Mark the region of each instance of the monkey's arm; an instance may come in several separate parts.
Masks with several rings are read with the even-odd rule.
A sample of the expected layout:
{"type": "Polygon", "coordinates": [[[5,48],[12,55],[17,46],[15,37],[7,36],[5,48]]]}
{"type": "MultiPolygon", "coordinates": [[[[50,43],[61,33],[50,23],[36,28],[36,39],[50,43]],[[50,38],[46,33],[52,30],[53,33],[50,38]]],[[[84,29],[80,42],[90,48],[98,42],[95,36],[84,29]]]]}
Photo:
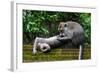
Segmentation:
{"type": "Polygon", "coordinates": [[[57,40],[63,41],[64,40],[68,40],[72,38],[70,37],[58,37],[57,40]]]}

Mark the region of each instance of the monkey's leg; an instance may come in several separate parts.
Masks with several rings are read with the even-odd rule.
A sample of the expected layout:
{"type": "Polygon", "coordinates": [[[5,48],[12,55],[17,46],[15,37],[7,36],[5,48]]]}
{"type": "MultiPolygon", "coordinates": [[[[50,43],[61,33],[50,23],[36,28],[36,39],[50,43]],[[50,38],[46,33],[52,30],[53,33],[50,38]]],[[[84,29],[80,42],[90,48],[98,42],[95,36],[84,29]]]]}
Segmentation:
{"type": "Polygon", "coordinates": [[[79,55],[78,59],[81,60],[83,57],[83,48],[81,44],[79,47],[79,55]]]}
{"type": "Polygon", "coordinates": [[[36,48],[37,50],[38,38],[36,38],[33,45],[33,54],[36,54],[37,52],[37,51],[36,48]]]}

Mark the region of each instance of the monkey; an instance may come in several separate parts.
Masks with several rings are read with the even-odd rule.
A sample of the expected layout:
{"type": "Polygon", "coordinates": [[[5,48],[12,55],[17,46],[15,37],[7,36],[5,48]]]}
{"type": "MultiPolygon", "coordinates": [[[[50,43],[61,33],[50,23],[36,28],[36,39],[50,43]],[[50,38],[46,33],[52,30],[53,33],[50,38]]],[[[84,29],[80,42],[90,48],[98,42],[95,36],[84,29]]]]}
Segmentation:
{"type": "Polygon", "coordinates": [[[63,40],[61,41],[71,39],[72,44],[76,46],[77,46],[84,43],[84,31],[82,27],[79,23],[72,21],[68,21],[66,22],[60,22],[58,29],[60,33],[60,37],[56,38],[59,40],[63,40]]]}
{"type": "MultiPolygon", "coordinates": [[[[66,22],[60,22],[58,27],[59,35],[54,36],[52,37],[46,38],[42,38],[38,37],[36,38],[34,43],[33,52],[34,54],[37,53],[37,50],[36,50],[38,46],[38,42],[39,43],[41,43],[39,45],[43,45],[41,46],[45,47],[45,50],[41,50],[41,51],[45,52],[49,50],[51,50],[52,47],[57,47],[63,45],[69,46],[67,45],[69,44],[70,45],[71,43],[71,46],[80,47],[81,47],[82,50],[82,46],[84,43],[84,31],[82,27],[79,23],[72,21],[68,21],[66,22]],[[45,45],[41,44],[44,43],[45,43],[45,45]],[[46,46],[47,45],[49,46],[46,46]]],[[[81,58],[80,56],[79,59],[81,58]]],[[[41,49],[41,47],[39,48],[41,49]]]]}
{"type": "Polygon", "coordinates": [[[83,55],[84,43],[85,38],[84,31],[82,27],[79,23],[73,21],[70,21],[66,22],[60,22],[58,29],[60,33],[60,36],[63,36],[63,38],[59,37],[57,39],[59,40],[68,41],[68,37],[70,40],[66,45],[67,46],[71,45],[71,46],[79,48],[79,57],[78,58],[79,60],[83,59],[83,55]]]}
{"type": "Polygon", "coordinates": [[[37,49],[41,49],[40,45],[41,46],[43,47],[41,48],[45,47],[45,50],[40,50],[43,52],[49,51],[50,49],[58,46],[62,44],[63,43],[59,41],[61,40],[57,40],[58,36],[54,36],[49,38],[44,38],[36,37],[34,42],[33,49],[33,54],[36,54],[37,53],[37,49]],[[38,43],[39,43],[39,44],[38,45],[38,43]]]}

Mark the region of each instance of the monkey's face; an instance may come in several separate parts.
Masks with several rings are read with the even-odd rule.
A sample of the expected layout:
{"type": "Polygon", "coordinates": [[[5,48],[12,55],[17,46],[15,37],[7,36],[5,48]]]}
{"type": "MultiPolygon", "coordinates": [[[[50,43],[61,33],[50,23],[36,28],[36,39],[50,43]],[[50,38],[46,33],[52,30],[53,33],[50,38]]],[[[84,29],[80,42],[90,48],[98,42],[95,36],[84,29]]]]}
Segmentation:
{"type": "Polygon", "coordinates": [[[68,24],[65,22],[60,22],[58,29],[59,33],[60,31],[60,36],[63,37],[64,37],[66,32],[68,29],[68,24]]]}

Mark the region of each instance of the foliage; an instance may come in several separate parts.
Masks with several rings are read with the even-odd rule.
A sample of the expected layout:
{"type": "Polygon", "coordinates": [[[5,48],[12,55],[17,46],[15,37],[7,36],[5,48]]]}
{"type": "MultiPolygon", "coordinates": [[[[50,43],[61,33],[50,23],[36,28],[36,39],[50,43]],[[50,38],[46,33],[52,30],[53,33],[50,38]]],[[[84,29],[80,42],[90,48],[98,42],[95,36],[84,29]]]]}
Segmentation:
{"type": "Polygon", "coordinates": [[[91,44],[91,14],[87,13],[89,14],[85,13],[83,14],[81,14],[80,17],[80,22],[83,26],[85,33],[85,38],[86,40],[85,41],[87,45],[90,44],[91,44]]]}
{"type": "Polygon", "coordinates": [[[91,43],[91,14],[89,13],[83,13],[67,12],[59,12],[55,11],[57,12],[51,11],[41,11],[27,10],[23,10],[23,43],[32,43],[33,39],[37,36],[40,37],[38,36],[43,37],[48,37],[53,36],[57,34],[58,34],[58,32],[57,28],[59,24],[59,22],[64,21],[75,21],[79,23],[83,26],[85,33],[86,40],[85,42],[87,45],[91,43]]]}

